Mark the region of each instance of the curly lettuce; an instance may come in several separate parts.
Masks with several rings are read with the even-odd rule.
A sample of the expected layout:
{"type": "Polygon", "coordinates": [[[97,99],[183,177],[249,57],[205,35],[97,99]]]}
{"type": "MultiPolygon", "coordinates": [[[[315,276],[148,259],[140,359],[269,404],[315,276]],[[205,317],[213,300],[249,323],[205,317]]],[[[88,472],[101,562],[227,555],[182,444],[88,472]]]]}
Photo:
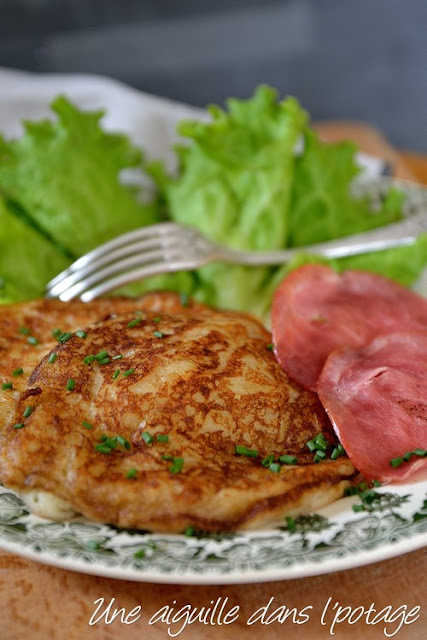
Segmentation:
{"type": "MultiPolygon", "coordinates": [[[[360,170],[356,162],[356,146],[350,142],[328,144],[321,141],[309,124],[307,114],[293,97],[278,102],[276,92],[269,87],[260,87],[248,101],[228,100],[226,112],[216,107],[210,107],[211,123],[185,122],[179,126],[179,133],[189,139],[189,144],[177,146],[179,169],[177,175],[167,175],[161,163],[152,163],[146,168],[154,179],[171,219],[197,228],[213,240],[237,249],[264,250],[304,246],[364,231],[396,221],[402,216],[403,193],[391,188],[378,209],[374,211],[368,198],[354,196],[350,187],[360,170]]],[[[198,269],[194,295],[200,300],[219,307],[251,311],[266,318],[275,287],[289,270],[301,262],[319,260],[315,257],[302,254],[290,263],[276,268],[250,268],[226,264],[214,264],[198,269]]],[[[394,277],[405,284],[411,284],[427,264],[424,241],[415,246],[330,262],[336,268],[366,268],[394,277]]]]}
{"type": "MultiPolygon", "coordinates": [[[[219,263],[211,264],[195,271],[161,276],[126,286],[120,293],[138,294],[150,289],[178,289],[216,307],[250,311],[262,318],[267,317],[275,287],[289,270],[302,262],[319,260],[304,253],[304,246],[367,230],[396,221],[402,216],[403,194],[392,188],[377,208],[373,208],[368,198],[356,197],[351,188],[359,170],[356,160],[356,147],[351,143],[325,144],[310,126],[308,115],[295,98],[280,100],[273,89],[262,85],[249,100],[229,99],[225,109],[209,106],[210,122],[188,121],[180,123],[178,131],[184,141],[176,147],[178,171],[170,176],[161,161],[144,165],[143,154],[125,135],[104,132],[101,126],[102,112],[83,112],[61,95],[51,105],[57,119],[25,123],[24,135],[16,140],[0,140],[0,302],[41,296],[48,280],[79,256],[115,236],[135,228],[166,219],[193,226],[215,241],[236,249],[263,250],[299,247],[302,252],[291,262],[282,266],[255,268],[219,263]],[[140,191],[123,183],[122,172],[127,169],[144,170],[154,181],[157,191],[151,203],[143,200],[140,191]]],[[[359,268],[380,272],[410,286],[427,265],[427,240],[424,234],[414,246],[347,258],[331,262],[336,269],[359,268]]]]}
{"type": "Polygon", "coordinates": [[[24,136],[16,140],[6,140],[0,136],[0,193],[18,205],[25,213],[29,221],[52,240],[70,259],[78,256],[121,233],[157,221],[157,207],[140,202],[134,190],[122,182],[120,175],[123,170],[141,165],[142,153],[124,135],[105,132],[100,125],[103,111],[87,112],[81,111],[64,97],[59,95],[50,106],[57,117],[56,121],[25,122],[24,136]]]}

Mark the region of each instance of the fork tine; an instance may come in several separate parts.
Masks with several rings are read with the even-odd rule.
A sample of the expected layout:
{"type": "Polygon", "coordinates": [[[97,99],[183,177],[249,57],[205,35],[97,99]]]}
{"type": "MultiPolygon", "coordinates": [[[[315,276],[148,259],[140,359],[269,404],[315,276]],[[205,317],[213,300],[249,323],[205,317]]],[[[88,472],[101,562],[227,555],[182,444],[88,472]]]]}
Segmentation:
{"type": "MultiPolygon", "coordinates": [[[[118,288],[136,281],[144,279],[151,276],[179,271],[185,271],[194,269],[200,266],[200,260],[182,260],[171,263],[159,263],[135,269],[122,274],[105,281],[91,289],[87,290],[79,296],[83,302],[89,302],[102,295],[118,288]]],[[[69,296],[69,291],[59,297],[63,301],[68,301],[77,296],[74,295],[69,296]]]]}
{"type": "Polygon", "coordinates": [[[179,233],[173,236],[164,235],[163,237],[151,237],[142,240],[138,240],[122,246],[109,253],[102,254],[98,259],[89,262],[79,269],[68,275],[64,275],[61,279],[47,287],[47,295],[50,297],[56,297],[78,282],[91,276],[109,265],[117,264],[116,269],[119,269],[119,261],[137,254],[141,263],[160,259],[159,251],[168,255],[172,251],[177,251],[185,246],[186,242],[185,234],[179,233]]]}
{"type": "Polygon", "coordinates": [[[132,255],[111,263],[101,269],[91,272],[90,275],[83,275],[79,272],[75,275],[79,277],[75,283],[62,289],[61,293],[55,292],[62,300],[74,298],[89,288],[96,284],[109,279],[116,274],[127,272],[134,268],[142,268],[157,267],[163,271],[167,271],[167,264],[169,261],[176,262],[182,262],[186,260],[183,250],[182,244],[175,247],[171,247],[166,250],[161,248],[146,252],[142,255],[138,254],[132,255]]]}
{"type": "Polygon", "coordinates": [[[169,234],[176,234],[180,226],[175,223],[165,222],[136,229],[121,235],[97,247],[79,258],[66,269],[50,281],[46,287],[51,290],[56,284],[93,261],[114,250],[125,245],[130,241],[142,240],[145,238],[163,238],[169,234]]]}

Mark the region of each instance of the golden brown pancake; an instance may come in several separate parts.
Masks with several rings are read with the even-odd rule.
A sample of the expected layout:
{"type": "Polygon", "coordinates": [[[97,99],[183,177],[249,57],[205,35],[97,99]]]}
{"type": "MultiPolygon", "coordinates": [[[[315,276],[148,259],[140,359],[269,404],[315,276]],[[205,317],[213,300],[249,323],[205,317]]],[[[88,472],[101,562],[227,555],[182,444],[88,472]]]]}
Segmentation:
{"type": "MultiPolygon", "coordinates": [[[[23,493],[37,513],[57,519],[79,513],[90,519],[120,526],[178,533],[189,526],[209,531],[222,531],[278,524],[285,516],[316,510],[341,496],[355,470],[348,458],[313,465],[305,443],[330,425],[316,395],[290,381],[269,349],[270,335],[253,317],[238,313],[176,308],[167,293],[163,300],[145,297],[146,306],[157,310],[110,317],[88,327],[86,339],[75,336],[53,348],[58,359],[51,364],[47,354],[31,374],[27,387],[19,396],[1,436],[0,477],[6,485],[23,493]],[[300,464],[281,468],[280,473],[273,473],[260,462],[266,455],[297,454],[300,464]],[[236,455],[236,444],[257,451],[257,457],[236,455]],[[107,360],[84,362],[84,358],[107,350],[107,360]]],[[[143,312],[144,298],[136,306],[143,312]]],[[[39,336],[46,335],[39,326],[39,336]]]]}
{"type": "Polygon", "coordinates": [[[42,299],[10,305],[0,305],[0,384],[11,381],[14,389],[0,394],[0,431],[7,420],[18,394],[26,388],[29,375],[42,358],[47,353],[58,343],[52,332],[59,328],[63,332],[73,332],[86,327],[91,324],[108,318],[112,316],[137,310],[162,310],[171,313],[189,313],[200,312],[207,307],[189,299],[184,305],[181,297],[178,293],[164,291],[149,293],[139,298],[127,298],[123,297],[101,298],[88,303],[76,300],[65,303],[55,299],[50,300],[42,299]],[[23,368],[23,374],[14,376],[13,371],[23,368]],[[36,338],[37,344],[31,344],[36,338]]]}

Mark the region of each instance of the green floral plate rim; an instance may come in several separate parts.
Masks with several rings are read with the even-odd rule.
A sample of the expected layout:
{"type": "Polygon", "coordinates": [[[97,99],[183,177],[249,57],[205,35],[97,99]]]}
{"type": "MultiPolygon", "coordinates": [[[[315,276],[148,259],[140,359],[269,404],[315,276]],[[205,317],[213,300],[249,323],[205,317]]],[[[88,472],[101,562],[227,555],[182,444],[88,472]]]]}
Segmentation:
{"type": "Polygon", "coordinates": [[[376,499],[365,507],[358,496],[347,497],[314,514],[298,517],[284,522],[283,527],[274,530],[216,535],[194,532],[190,535],[169,535],[119,529],[109,525],[94,523],[80,518],[69,522],[57,523],[31,515],[19,497],[10,490],[0,486],[0,547],[7,551],[44,563],[79,572],[136,581],[184,584],[225,584],[270,581],[304,577],[362,566],[419,549],[427,544],[427,480],[414,484],[376,488],[376,499]],[[353,505],[359,505],[363,510],[354,512],[353,505]]]}

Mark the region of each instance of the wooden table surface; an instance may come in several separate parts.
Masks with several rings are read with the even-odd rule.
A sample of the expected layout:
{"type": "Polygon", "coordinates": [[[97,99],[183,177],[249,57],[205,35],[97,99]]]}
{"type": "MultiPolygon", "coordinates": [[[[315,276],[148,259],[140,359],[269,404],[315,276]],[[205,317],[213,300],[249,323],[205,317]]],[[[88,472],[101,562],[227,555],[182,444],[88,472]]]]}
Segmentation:
{"type": "MultiPolygon", "coordinates": [[[[333,637],[342,640],[368,640],[386,638],[382,624],[368,625],[360,621],[352,625],[346,623],[338,624],[332,637],[329,619],[324,627],[320,621],[322,611],[329,598],[343,606],[368,608],[373,603],[377,611],[389,606],[398,614],[398,608],[406,605],[406,612],[416,606],[421,606],[420,618],[404,626],[393,637],[402,640],[427,640],[427,549],[367,566],[321,576],[268,583],[224,586],[184,586],[138,583],[84,575],[43,565],[0,551],[0,640],[116,640],[165,639],[170,637],[166,623],[147,624],[152,615],[166,605],[180,607],[186,604],[196,607],[208,606],[219,598],[228,598],[229,608],[234,605],[240,606],[240,619],[227,626],[194,624],[185,628],[177,637],[191,640],[208,639],[292,639],[319,640],[333,637]],[[274,597],[273,607],[285,606],[299,611],[311,605],[309,621],[302,625],[292,623],[246,626],[246,619],[258,608],[268,603],[274,597]],[[109,625],[102,622],[89,626],[89,621],[96,608],[94,602],[101,597],[107,605],[113,598],[115,607],[125,609],[128,615],[134,607],[141,606],[140,617],[128,617],[128,625],[117,619],[109,625]]],[[[324,137],[330,139],[353,138],[364,151],[389,159],[396,168],[396,175],[417,180],[427,185],[427,158],[406,152],[396,153],[376,130],[357,123],[323,123],[317,127],[324,137]]],[[[389,633],[399,628],[396,621],[389,629],[389,633]]]]}

